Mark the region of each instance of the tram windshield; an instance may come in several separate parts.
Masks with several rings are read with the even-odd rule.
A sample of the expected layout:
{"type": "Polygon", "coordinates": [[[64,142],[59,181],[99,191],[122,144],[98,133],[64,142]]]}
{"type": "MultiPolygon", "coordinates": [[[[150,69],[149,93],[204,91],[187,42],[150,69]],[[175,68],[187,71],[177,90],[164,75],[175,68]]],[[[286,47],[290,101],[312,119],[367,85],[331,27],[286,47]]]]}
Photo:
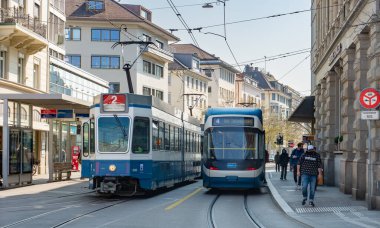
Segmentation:
{"type": "Polygon", "coordinates": [[[220,160],[241,159],[258,159],[257,147],[258,149],[258,134],[253,128],[243,127],[214,127],[216,128],[211,128],[206,131],[205,134],[207,142],[208,152],[208,157],[212,159],[220,160]]]}
{"type": "Polygon", "coordinates": [[[112,117],[100,117],[98,120],[98,144],[99,152],[126,152],[128,149],[129,132],[130,120],[128,117],[119,117],[116,115],[112,117]]]}

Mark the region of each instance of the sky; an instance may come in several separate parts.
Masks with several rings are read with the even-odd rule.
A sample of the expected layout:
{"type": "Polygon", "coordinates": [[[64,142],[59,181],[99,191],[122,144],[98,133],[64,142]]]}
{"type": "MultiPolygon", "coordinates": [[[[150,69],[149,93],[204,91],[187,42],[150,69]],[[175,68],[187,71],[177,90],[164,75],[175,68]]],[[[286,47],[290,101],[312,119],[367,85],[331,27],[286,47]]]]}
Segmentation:
{"type": "MultiPolygon", "coordinates": [[[[170,1],[174,4],[189,28],[196,28],[203,27],[200,32],[193,30],[192,32],[200,48],[220,58],[231,65],[244,64],[251,64],[274,75],[280,82],[291,87],[304,95],[309,95],[311,84],[310,57],[310,38],[311,34],[310,9],[310,1],[304,0],[228,0],[225,7],[226,29],[227,44],[223,37],[224,35],[224,5],[215,0],[121,0],[120,3],[134,4],[141,5],[152,11],[152,19],[154,23],[165,29],[184,29],[184,27],[168,3],[170,1]],[[211,2],[214,8],[202,8],[202,4],[211,2]],[[279,58],[277,56],[293,52],[286,57],[279,58]],[[286,14],[278,17],[265,18],[267,16],[286,14]],[[204,34],[208,32],[214,33],[219,35],[204,34]]],[[[180,43],[194,43],[186,30],[179,30],[172,33],[181,39],[180,43]]],[[[241,66],[242,71],[245,66],[241,66]]]]}

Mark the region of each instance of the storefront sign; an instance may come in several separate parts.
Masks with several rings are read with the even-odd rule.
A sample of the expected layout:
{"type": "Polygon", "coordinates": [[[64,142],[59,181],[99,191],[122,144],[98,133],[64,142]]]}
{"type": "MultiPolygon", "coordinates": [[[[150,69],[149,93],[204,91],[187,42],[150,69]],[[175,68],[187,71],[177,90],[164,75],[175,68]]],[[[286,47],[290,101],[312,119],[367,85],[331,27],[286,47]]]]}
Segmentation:
{"type": "Polygon", "coordinates": [[[42,109],[41,112],[41,118],[56,118],[57,116],[57,110],[55,109],[42,109]]]}
{"type": "Polygon", "coordinates": [[[57,118],[72,118],[74,117],[73,112],[73,110],[58,110],[57,113],[57,118]]]}
{"type": "Polygon", "coordinates": [[[339,43],[332,52],[329,58],[329,65],[331,65],[339,54],[341,53],[342,47],[341,43],[339,43]]]}

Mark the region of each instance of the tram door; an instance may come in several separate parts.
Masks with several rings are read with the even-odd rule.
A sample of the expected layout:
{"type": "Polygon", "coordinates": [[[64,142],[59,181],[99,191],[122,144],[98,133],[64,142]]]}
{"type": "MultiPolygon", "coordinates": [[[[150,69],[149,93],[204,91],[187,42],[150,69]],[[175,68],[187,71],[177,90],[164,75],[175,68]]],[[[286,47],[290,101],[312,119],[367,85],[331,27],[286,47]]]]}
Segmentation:
{"type": "Polygon", "coordinates": [[[94,159],[95,153],[95,124],[94,119],[89,119],[85,121],[84,121],[82,125],[82,133],[81,131],[82,140],[81,147],[82,145],[81,151],[82,151],[81,155],[82,165],[82,176],[87,177],[85,176],[90,176],[92,167],[91,166],[92,163],[88,160],[94,159]]]}

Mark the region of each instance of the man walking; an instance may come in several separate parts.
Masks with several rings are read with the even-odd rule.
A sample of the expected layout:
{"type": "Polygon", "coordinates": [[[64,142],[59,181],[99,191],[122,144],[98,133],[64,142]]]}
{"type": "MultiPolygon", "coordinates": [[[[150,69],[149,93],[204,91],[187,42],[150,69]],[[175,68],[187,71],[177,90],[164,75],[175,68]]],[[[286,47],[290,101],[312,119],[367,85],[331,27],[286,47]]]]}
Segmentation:
{"type": "Polygon", "coordinates": [[[280,155],[278,151],[277,151],[275,156],[274,157],[275,164],[276,172],[280,172],[280,162],[279,164],[280,160],[280,155]]]}
{"type": "Polygon", "coordinates": [[[281,180],[286,180],[287,172],[287,167],[289,160],[289,156],[286,149],[284,147],[280,156],[281,175],[281,180]]]}
{"type": "Polygon", "coordinates": [[[322,164],[320,156],[315,150],[314,145],[308,145],[307,150],[301,157],[298,162],[297,169],[297,176],[301,176],[302,184],[302,192],[303,196],[302,205],[306,204],[308,193],[308,185],[310,190],[309,199],[309,203],[313,208],[315,205],[314,203],[315,187],[317,179],[317,175],[322,175],[322,164]]]}
{"type": "Polygon", "coordinates": [[[298,143],[297,146],[297,148],[293,150],[290,156],[290,168],[293,172],[293,175],[296,186],[296,190],[299,190],[301,187],[301,177],[298,177],[297,174],[297,166],[299,159],[302,155],[304,152],[303,147],[303,143],[298,143]]]}

